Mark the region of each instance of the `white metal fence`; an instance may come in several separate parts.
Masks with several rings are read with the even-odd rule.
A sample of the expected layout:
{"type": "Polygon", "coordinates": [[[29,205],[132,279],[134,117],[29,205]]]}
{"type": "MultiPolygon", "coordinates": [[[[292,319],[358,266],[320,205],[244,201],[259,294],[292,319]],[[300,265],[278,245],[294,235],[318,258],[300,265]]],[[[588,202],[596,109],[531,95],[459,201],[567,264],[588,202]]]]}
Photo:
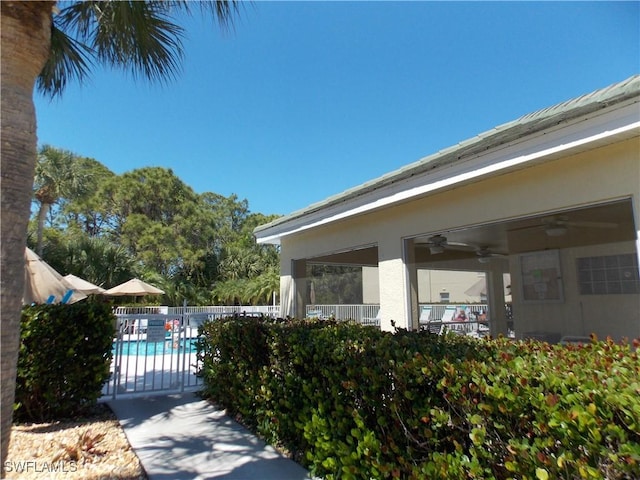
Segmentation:
{"type": "MultiPolygon", "coordinates": [[[[207,314],[211,317],[216,318],[238,314],[260,314],[271,317],[280,317],[280,305],[273,305],[253,306],[248,305],[244,306],[196,306],[178,307],[158,306],[136,307],[116,307],[115,315],[159,314],[174,315],[197,314],[207,314]]],[[[306,316],[319,316],[323,318],[335,318],[339,320],[352,320],[359,321],[375,318],[379,313],[379,304],[367,304],[327,305],[306,305],[306,316]]],[[[420,308],[425,307],[430,307],[432,311],[431,318],[441,318],[445,310],[451,304],[420,304],[420,308]]],[[[475,315],[481,312],[487,312],[487,304],[475,304],[464,307],[475,315]]],[[[508,319],[511,319],[510,305],[506,305],[508,319]]]]}
{"type": "MultiPolygon", "coordinates": [[[[377,318],[380,306],[377,304],[355,305],[307,305],[306,310],[307,317],[334,318],[338,320],[353,320],[359,322],[367,322],[367,320],[377,318]]],[[[427,307],[431,308],[431,319],[440,319],[444,314],[446,308],[452,306],[449,304],[420,304],[420,308],[427,307]]],[[[475,317],[483,312],[487,312],[487,304],[475,304],[465,306],[466,311],[471,312],[475,317]]]]}
{"type": "Polygon", "coordinates": [[[115,311],[116,317],[116,335],[113,342],[113,355],[110,380],[103,386],[102,395],[113,398],[121,396],[162,392],[180,392],[196,390],[202,385],[202,381],[196,374],[200,366],[197,359],[195,343],[198,336],[198,326],[205,321],[235,315],[279,316],[279,306],[222,306],[188,307],[147,306],[145,307],[117,307],[115,311]]]}
{"type": "MultiPolygon", "coordinates": [[[[200,366],[197,359],[195,344],[198,334],[198,326],[205,321],[239,314],[277,317],[281,314],[279,306],[226,306],[180,307],[155,306],[151,307],[118,307],[115,312],[117,320],[110,380],[104,385],[102,395],[114,398],[124,395],[158,392],[180,392],[199,389],[203,382],[196,374],[200,366]]],[[[379,326],[379,305],[308,305],[306,317],[333,318],[340,320],[353,320],[368,325],[379,326]]],[[[437,319],[441,319],[448,305],[442,304],[420,305],[430,309],[433,328],[437,323],[437,319]]],[[[478,330],[478,323],[470,322],[459,326],[448,322],[445,328],[451,330],[478,330]]],[[[479,313],[487,311],[487,305],[470,305],[465,308],[476,318],[479,313]]]]}
{"type": "Polygon", "coordinates": [[[371,304],[362,304],[340,305],[306,305],[306,317],[331,318],[338,320],[353,320],[361,323],[365,322],[369,319],[373,319],[377,316],[379,309],[379,305],[371,304]]]}
{"type": "Polygon", "coordinates": [[[137,312],[139,313],[117,314],[116,333],[113,344],[113,357],[111,365],[111,375],[109,381],[103,386],[102,395],[114,398],[119,396],[160,392],[180,392],[197,390],[203,382],[196,374],[199,366],[196,354],[195,342],[197,337],[197,327],[209,317],[205,314],[185,314],[181,315],[137,312]]]}
{"type": "Polygon", "coordinates": [[[172,314],[176,315],[204,313],[209,314],[213,314],[218,316],[227,315],[241,314],[245,313],[250,314],[262,314],[266,316],[275,317],[280,316],[280,305],[266,305],[264,306],[193,306],[179,307],[157,306],[135,307],[117,307],[115,311],[116,315],[143,314],[172,314]]]}

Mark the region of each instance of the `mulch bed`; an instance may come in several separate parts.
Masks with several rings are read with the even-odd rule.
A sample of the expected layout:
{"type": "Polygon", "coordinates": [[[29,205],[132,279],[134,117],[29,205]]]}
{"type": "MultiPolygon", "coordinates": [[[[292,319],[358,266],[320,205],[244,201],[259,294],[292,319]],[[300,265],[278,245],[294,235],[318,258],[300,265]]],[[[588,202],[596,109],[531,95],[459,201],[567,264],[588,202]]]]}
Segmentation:
{"type": "Polygon", "coordinates": [[[30,424],[17,424],[13,426],[8,457],[5,462],[6,478],[35,479],[80,479],[87,480],[110,479],[147,480],[147,477],[136,455],[132,449],[116,417],[107,405],[100,403],[87,417],[50,423],[30,424]]]}

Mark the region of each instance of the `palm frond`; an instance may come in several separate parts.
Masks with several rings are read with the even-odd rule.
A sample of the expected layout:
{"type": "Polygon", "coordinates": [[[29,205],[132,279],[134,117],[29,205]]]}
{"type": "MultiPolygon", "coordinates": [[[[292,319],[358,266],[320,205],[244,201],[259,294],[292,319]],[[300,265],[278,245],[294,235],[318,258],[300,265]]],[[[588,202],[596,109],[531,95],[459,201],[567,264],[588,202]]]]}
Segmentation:
{"type": "Polygon", "coordinates": [[[82,84],[89,75],[89,71],[92,65],[92,53],[90,48],[74,39],[58,28],[54,20],[51,35],[51,44],[49,57],[37,80],[37,89],[50,97],[55,97],[61,94],[69,81],[77,81],[82,84]]]}
{"type": "Polygon", "coordinates": [[[38,90],[53,97],[60,94],[71,79],[85,80],[94,63],[129,70],[134,77],[142,76],[153,81],[165,82],[174,79],[180,70],[184,53],[182,42],[184,31],[178,24],[174,13],[181,12],[191,15],[198,11],[205,16],[212,15],[223,29],[233,24],[234,16],[239,13],[240,2],[236,0],[196,1],[157,0],[143,1],[128,0],[124,1],[104,0],[98,1],[59,2],[59,14],[55,16],[52,31],[52,54],[38,81],[38,90]]]}
{"type": "Polygon", "coordinates": [[[95,1],[91,2],[77,2],[61,10],[61,22],[65,29],[74,32],[82,42],[90,46],[98,62],[108,66],[119,67],[130,70],[134,77],[141,75],[151,80],[162,81],[174,78],[180,69],[183,53],[182,43],[183,29],[172,21],[168,2],[116,1],[95,1]]]}
{"type": "Polygon", "coordinates": [[[170,2],[172,8],[181,10],[190,15],[192,15],[196,9],[204,16],[212,16],[217,21],[219,26],[223,29],[227,29],[232,27],[235,19],[238,15],[240,10],[240,5],[244,5],[248,2],[243,2],[235,0],[196,1],[190,0],[175,0],[170,2]]]}

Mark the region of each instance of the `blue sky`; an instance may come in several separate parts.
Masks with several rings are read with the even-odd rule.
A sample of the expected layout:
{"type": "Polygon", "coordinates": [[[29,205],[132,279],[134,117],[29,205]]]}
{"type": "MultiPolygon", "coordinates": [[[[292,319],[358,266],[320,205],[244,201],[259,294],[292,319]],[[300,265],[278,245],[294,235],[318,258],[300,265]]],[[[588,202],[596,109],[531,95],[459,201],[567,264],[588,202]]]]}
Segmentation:
{"type": "Polygon", "coordinates": [[[39,144],[48,144],[96,159],[118,174],[145,166],[166,166],[198,193],[209,191],[248,199],[251,212],[286,214],[377,177],[520,116],[618,82],[640,72],[640,4],[636,2],[470,2],[257,2],[245,5],[233,31],[224,33],[201,18],[188,20],[183,73],[166,85],[149,84],[118,71],[97,70],[85,86],[71,85],[61,99],[52,101],[35,94],[39,144]]]}

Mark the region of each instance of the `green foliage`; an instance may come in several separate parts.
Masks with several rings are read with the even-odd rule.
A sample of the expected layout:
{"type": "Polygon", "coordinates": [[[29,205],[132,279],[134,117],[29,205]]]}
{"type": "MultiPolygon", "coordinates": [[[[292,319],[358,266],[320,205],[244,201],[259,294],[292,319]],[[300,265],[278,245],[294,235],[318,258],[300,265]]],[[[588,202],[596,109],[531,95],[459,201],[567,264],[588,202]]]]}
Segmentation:
{"type": "Polygon", "coordinates": [[[95,404],[100,395],[103,384],[108,379],[115,319],[108,304],[95,302],[83,302],[70,305],[40,305],[23,308],[21,323],[21,339],[16,386],[16,404],[14,418],[19,421],[38,421],[58,419],[79,415],[95,404]]]}
{"type": "Polygon", "coordinates": [[[309,265],[307,273],[309,280],[309,290],[313,282],[315,297],[315,302],[311,301],[310,295],[309,291],[309,303],[326,304],[362,304],[362,267],[326,265],[309,265]]]}
{"type": "Polygon", "coordinates": [[[40,92],[53,98],[62,94],[70,80],[83,82],[89,77],[90,71],[95,65],[118,68],[130,72],[135,77],[141,76],[149,80],[162,82],[171,79],[179,72],[183,54],[182,39],[185,31],[178,23],[182,15],[198,11],[217,20],[221,27],[225,28],[232,23],[239,9],[236,1],[217,0],[210,2],[200,2],[147,0],[143,2],[63,2],[52,19],[49,57],[37,80],[37,87],[40,92]]]}
{"type": "Polygon", "coordinates": [[[533,342],[513,342],[505,339],[477,340],[453,335],[439,336],[421,332],[400,331],[393,334],[349,323],[231,319],[204,324],[199,347],[206,393],[274,444],[282,444],[317,475],[330,479],[406,478],[411,479],[628,479],[640,477],[640,360],[630,346],[604,342],[583,346],[554,346],[533,342]]]}
{"type": "Polygon", "coordinates": [[[66,235],[60,234],[57,239],[47,236],[47,246],[44,251],[43,256],[49,265],[57,271],[75,275],[99,286],[107,288],[124,282],[134,277],[140,276],[136,270],[134,259],[126,249],[111,242],[101,237],[88,237],[80,232],[74,235],[67,231],[66,235]]]}
{"type": "Polygon", "coordinates": [[[30,243],[34,248],[39,238],[42,245],[42,258],[63,274],[72,273],[107,289],[134,277],[152,279],[167,292],[163,301],[173,305],[182,305],[185,299],[190,304],[209,304],[213,302],[269,303],[273,292],[279,289],[279,256],[276,248],[269,245],[257,245],[252,234],[254,227],[276,218],[250,212],[248,202],[233,195],[227,197],[209,192],[198,195],[169,169],[157,167],[147,167],[116,175],[96,161],[50,147],[42,147],[56,159],[56,163],[41,161],[42,181],[33,186],[40,205],[45,193],[49,197],[46,210],[39,209],[38,222],[32,221],[30,243]],[[82,189],[67,186],[70,171],[78,172],[73,178],[82,179],[82,189]]]}

